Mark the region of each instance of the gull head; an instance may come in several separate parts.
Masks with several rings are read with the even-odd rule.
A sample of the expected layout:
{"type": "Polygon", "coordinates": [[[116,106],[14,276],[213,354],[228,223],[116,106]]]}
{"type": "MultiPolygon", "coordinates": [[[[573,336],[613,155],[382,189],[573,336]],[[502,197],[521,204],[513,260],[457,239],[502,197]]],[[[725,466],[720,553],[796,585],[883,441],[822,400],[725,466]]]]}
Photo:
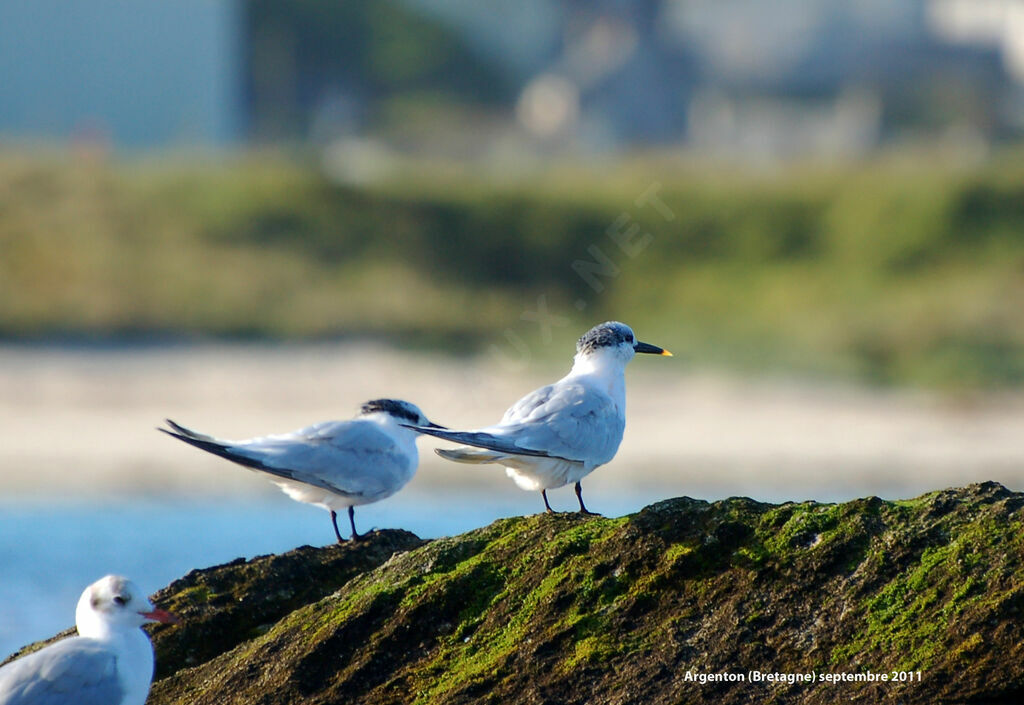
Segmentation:
{"type": "Polygon", "coordinates": [[[383,413],[391,417],[399,423],[415,426],[435,428],[445,428],[431,422],[416,405],[406,401],[393,399],[377,399],[368,401],[361,406],[360,415],[383,413]]]}
{"type": "Polygon", "coordinates": [[[156,609],[136,585],[125,577],[114,575],[108,575],[92,584],[82,593],[76,609],[76,625],[80,635],[88,637],[100,638],[113,632],[137,628],[149,621],[156,621],[166,623],[174,623],[178,621],[177,617],[161,609],[156,609]]]}
{"type": "Polygon", "coordinates": [[[620,361],[624,364],[628,362],[638,353],[644,353],[671,356],[670,352],[660,347],[638,341],[632,329],[623,323],[615,321],[610,321],[598,325],[590,329],[577,341],[576,350],[576,356],[577,360],[593,357],[608,357],[620,361]]]}

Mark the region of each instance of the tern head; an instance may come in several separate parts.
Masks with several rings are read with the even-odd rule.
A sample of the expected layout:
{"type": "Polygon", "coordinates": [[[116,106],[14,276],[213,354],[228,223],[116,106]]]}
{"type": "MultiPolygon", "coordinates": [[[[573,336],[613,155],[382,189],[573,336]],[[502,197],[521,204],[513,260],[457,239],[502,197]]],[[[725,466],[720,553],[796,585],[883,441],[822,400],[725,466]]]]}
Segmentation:
{"type": "Polygon", "coordinates": [[[598,325],[586,332],[577,342],[577,359],[595,356],[610,356],[625,363],[631,360],[636,353],[644,353],[671,356],[670,352],[660,347],[646,343],[638,341],[632,329],[623,323],[615,321],[610,321],[598,325]]]}
{"type": "Polygon", "coordinates": [[[360,415],[379,413],[384,413],[392,417],[400,424],[434,428],[445,428],[431,422],[416,405],[406,401],[391,399],[375,399],[362,404],[360,415]]]}
{"type": "Polygon", "coordinates": [[[76,624],[80,635],[90,637],[101,637],[114,631],[139,627],[148,621],[156,621],[164,623],[174,623],[179,621],[177,617],[163,610],[155,608],[135,584],[122,576],[108,575],[92,584],[82,593],[76,609],[76,624]]]}

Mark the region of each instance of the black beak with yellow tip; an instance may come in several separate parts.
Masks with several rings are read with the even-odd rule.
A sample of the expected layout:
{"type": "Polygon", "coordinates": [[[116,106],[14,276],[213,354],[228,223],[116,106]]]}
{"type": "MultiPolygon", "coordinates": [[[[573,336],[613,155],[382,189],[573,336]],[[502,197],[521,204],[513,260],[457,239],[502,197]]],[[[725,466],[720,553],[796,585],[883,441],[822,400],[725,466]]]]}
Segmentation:
{"type": "Polygon", "coordinates": [[[634,350],[638,353],[643,353],[660,355],[669,357],[673,356],[671,352],[660,347],[643,342],[637,342],[634,346],[634,350]]]}

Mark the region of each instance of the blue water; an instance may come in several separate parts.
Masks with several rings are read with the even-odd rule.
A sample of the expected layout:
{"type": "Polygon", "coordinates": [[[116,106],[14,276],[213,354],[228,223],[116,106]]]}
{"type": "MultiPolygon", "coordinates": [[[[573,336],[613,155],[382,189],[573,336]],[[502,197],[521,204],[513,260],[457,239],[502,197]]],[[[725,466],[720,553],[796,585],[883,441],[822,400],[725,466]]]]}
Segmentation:
{"type": "MultiPolygon", "coordinates": [[[[192,569],[220,564],[236,558],[283,552],[302,545],[327,545],[335,540],[326,511],[281,498],[250,498],[219,502],[155,501],[128,497],[104,503],[90,501],[0,502],[0,660],[23,645],[46,638],[74,624],[74,611],[79,595],[88,584],[110,572],[129,576],[150,594],[192,569]]],[[[485,525],[500,517],[535,513],[542,508],[540,495],[512,490],[508,495],[483,497],[452,492],[402,493],[381,503],[356,508],[356,526],[361,532],[376,528],[404,528],[424,538],[452,535],[485,525]]],[[[595,493],[587,503],[611,517],[636,511],[659,496],[612,496],[595,493]]],[[[571,488],[550,493],[554,507],[567,510],[576,507],[571,488]]],[[[339,518],[339,525],[347,536],[347,519],[339,518]]]]}

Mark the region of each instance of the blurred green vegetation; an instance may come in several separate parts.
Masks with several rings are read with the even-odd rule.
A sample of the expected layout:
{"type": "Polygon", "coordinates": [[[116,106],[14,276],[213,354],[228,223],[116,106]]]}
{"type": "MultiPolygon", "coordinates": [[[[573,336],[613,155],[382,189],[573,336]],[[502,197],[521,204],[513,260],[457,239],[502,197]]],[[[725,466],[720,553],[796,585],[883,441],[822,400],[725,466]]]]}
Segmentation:
{"type": "Polygon", "coordinates": [[[568,167],[504,181],[412,164],[397,181],[359,188],[331,184],[314,171],[273,156],[250,155],[219,163],[119,162],[7,153],[0,157],[0,335],[18,339],[61,336],[190,335],[305,338],[368,335],[462,351],[501,340],[506,329],[537,340],[539,326],[519,319],[544,297],[551,312],[570,320],[555,333],[570,339],[594,322],[615,317],[629,322],[642,336],[700,364],[829,375],[879,382],[966,389],[1024,383],[1024,162],[1017,153],[973,169],[879,161],[843,169],[796,168],[769,178],[674,166],[651,159],[610,166],[568,167]],[[602,255],[618,270],[617,276],[590,275],[603,290],[598,292],[572,266],[602,255]],[[631,258],[607,234],[615,224],[651,241],[631,258]],[[637,198],[657,182],[659,205],[637,206],[637,198]]]}

